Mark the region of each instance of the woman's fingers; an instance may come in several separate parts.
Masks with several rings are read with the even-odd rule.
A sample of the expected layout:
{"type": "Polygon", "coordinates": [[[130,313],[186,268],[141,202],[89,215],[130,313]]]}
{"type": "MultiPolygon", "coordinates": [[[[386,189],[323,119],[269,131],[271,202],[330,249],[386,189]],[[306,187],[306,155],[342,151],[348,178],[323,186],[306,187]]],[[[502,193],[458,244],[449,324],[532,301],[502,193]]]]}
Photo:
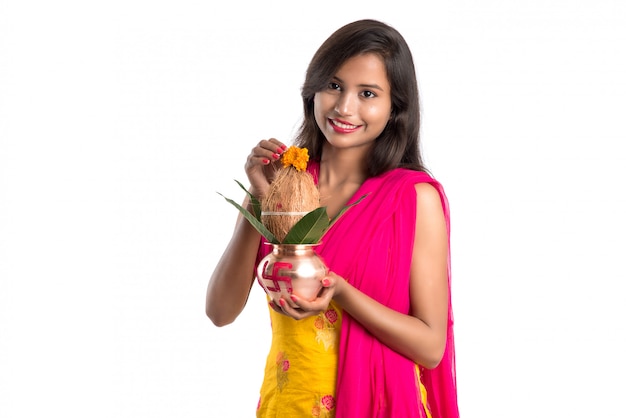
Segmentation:
{"type": "Polygon", "coordinates": [[[301,308],[297,307],[297,304],[287,302],[283,297],[279,301],[279,305],[281,309],[282,313],[295,319],[302,319],[311,316],[316,315],[320,312],[306,311],[301,308]]]}
{"type": "Polygon", "coordinates": [[[292,295],[288,298],[283,298],[279,299],[277,307],[285,314],[296,319],[302,319],[308,317],[317,315],[327,309],[332,299],[333,289],[328,287],[324,287],[319,295],[315,300],[311,301],[301,298],[296,295],[292,295]]]}
{"type": "Polygon", "coordinates": [[[253,147],[247,158],[245,166],[245,170],[251,184],[252,190],[262,195],[273,179],[277,166],[279,160],[286,147],[283,143],[274,138],[263,140],[253,147]]]}
{"type": "Polygon", "coordinates": [[[248,158],[248,163],[251,165],[267,165],[278,160],[283,152],[285,151],[286,147],[283,143],[273,138],[272,139],[260,141],[252,150],[248,158]]]}

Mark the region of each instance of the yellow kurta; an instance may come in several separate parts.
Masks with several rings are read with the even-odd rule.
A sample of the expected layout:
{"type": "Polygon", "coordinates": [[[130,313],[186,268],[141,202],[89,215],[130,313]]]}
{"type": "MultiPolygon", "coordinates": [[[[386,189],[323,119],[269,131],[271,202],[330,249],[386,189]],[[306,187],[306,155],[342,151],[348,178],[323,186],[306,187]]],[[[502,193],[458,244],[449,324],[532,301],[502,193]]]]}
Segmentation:
{"type": "MultiPolygon", "coordinates": [[[[270,309],[273,336],[270,351],[266,361],[264,381],[261,388],[257,414],[257,418],[275,418],[314,417],[333,418],[335,414],[335,392],[339,338],[342,316],[341,309],[332,301],[327,311],[315,316],[298,321],[270,309]]],[[[420,389],[422,400],[426,399],[425,389],[419,380],[419,368],[416,366],[416,376],[420,389]]]]}
{"type": "Polygon", "coordinates": [[[332,302],[327,311],[315,316],[298,321],[270,309],[273,337],[266,363],[264,381],[261,387],[257,418],[334,417],[335,397],[339,334],[341,327],[341,310],[332,302]]]}

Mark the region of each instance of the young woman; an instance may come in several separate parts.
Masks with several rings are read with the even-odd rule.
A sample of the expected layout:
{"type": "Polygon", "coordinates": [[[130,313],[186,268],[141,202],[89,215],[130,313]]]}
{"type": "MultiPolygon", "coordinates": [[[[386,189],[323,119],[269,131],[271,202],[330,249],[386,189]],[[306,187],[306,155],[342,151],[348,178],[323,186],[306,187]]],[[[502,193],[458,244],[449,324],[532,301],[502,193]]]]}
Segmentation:
{"type": "MultiPolygon", "coordinates": [[[[332,217],[345,206],[367,193],[366,198],[346,212],[324,237],[316,250],[330,269],[318,298],[310,302],[294,296],[269,305],[273,336],[257,411],[257,417],[297,417],[316,416],[367,418],[415,417],[458,418],[450,289],[449,216],[447,200],[441,185],[429,175],[421,159],[419,137],[420,117],[417,81],[411,53],[403,37],[394,28],[375,20],[359,20],[340,28],[321,45],[308,67],[302,93],[305,117],[294,144],[309,149],[310,161],[307,168],[319,187],[321,203],[332,217]]],[[[256,264],[269,250],[258,232],[242,217],[208,284],[205,312],[217,327],[233,322],[245,306],[253,282],[256,264]]],[[[252,195],[261,198],[266,192],[285,144],[274,138],[260,141],[252,150],[245,165],[252,195]]]]}

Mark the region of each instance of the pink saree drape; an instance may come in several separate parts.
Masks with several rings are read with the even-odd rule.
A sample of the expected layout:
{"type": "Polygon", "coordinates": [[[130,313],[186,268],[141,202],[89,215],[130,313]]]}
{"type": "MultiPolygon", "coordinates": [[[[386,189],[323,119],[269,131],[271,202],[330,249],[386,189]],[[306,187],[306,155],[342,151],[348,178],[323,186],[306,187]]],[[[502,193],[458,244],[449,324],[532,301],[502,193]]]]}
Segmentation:
{"type": "MultiPolygon", "coordinates": [[[[365,200],[352,208],[327,232],[317,250],[331,270],[345,278],[354,286],[381,303],[407,315],[410,309],[409,282],[416,213],[416,195],[414,184],[427,181],[439,191],[449,232],[450,228],[448,202],[442,186],[426,173],[403,169],[395,169],[377,177],[368,179],[354,195],[351,203],[367,193],[365,200]]],[[[336,399],[336,418],[421,418],[425,417],[415,380],[415,366],[413,362],[382,344],[347,314],[345,313],[341,333],[336,399]]],[[[442,362],[433,370],[423,369],[421,378],[427,390],[428,407],[434,418],[457,418],[459,414],[457,404],[452,307],[449,299],[449,310],[447,344],[442,362]]],[[[318,163],[310,161],[308,169],[317,181],[318,163]]],[[[450,261],[448,261],[448,283],[450,287],[450,261]]]]}

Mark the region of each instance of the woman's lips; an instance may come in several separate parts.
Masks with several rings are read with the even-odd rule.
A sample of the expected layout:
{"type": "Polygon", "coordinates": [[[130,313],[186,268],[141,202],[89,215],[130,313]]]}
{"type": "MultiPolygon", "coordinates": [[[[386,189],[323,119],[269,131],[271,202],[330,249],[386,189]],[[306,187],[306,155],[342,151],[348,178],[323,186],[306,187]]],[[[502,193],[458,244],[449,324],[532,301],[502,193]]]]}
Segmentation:
{"type": "Polygon", "coordinates": [[[348,133],[356,131],[361,126],[357,125],[353,125],[343,121],[335,119],[328,119],[331,126],[336,132],[343,133],[348,133]]]}

